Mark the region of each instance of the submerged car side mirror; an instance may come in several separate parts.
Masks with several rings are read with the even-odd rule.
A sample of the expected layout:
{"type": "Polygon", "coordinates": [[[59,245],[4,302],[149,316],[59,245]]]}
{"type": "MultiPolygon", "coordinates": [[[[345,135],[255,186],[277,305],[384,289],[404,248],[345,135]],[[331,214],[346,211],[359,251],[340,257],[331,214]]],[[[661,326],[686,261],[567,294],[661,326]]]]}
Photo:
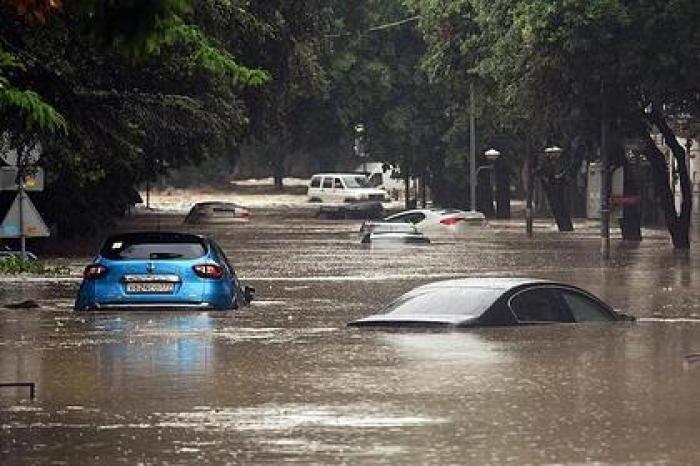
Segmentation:
{"type": "Polygon", "coordinates": [[[636,321],[636,318],[633,316],[623,312],[617,309],[615,309],[615,313],[617,314],[618,318],[618,320],[623,321],[636,321]]]}
{"type": "Polygon", "coordinates": [[[248,303],[249,303],[254,300],[255,294],[255,288],[254,288],[250,286],[246,285],[242,288],[244,300],[248,303]]]}

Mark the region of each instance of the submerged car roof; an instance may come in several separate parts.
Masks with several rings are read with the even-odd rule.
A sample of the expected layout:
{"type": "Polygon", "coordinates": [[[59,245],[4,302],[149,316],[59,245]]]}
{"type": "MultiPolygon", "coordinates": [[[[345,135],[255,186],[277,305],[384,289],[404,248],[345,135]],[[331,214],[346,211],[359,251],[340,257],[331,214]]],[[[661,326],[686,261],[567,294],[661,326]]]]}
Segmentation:
{"type": "Polygon", "coordinates": [[[221,201],[207,201],[195,203],[192,207],[192,209],[196,208],[207,207],[214,207],[218,206],[231,207],[229,206],[238,207],[244,207],[241,205],[233,202],[221,201]]]}
{"type": "Polygon", "coordinates": [[[128,243],[139,242],[147,242],[190,243],[201,243],[204,241],[204,237],[200,235],[176,232],[158,231],[148,231],[144,232],[135,232],[118,234],[107,238],[104,244],[120,241],[128,243]]]}
{"type": "Polygon", "coordinates": [[[478,288],[501,289],[505,290],[512,288],[531,284],[556,283],[556,282],[534,278],[512,277],[473,277],[467,278],[445,280],[431,283],[415,288],[415,290],[424,290],[436,288],[478,288]]]}
{"type": "Polygon", "coordinates": [[[330,172],[328,173],[317,173],[313,175],[312,176],[312,177],[325,176],[366,176],[365,173],[357,172],[330,172]]]}

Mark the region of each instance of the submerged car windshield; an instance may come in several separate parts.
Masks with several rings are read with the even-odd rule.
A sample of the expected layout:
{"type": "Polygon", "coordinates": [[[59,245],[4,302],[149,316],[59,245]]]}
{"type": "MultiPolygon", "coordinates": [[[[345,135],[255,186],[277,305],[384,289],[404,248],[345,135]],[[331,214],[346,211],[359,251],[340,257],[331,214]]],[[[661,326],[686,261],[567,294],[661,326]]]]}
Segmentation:
{"type": "Polygon", "coordinates": [[[193,259],[201,257],[206,254],[206,250],[204,244],[196,242],[189,243],[183,242],[175,242],[171,243],[165,242],[145,242],[131,243],[121,240],[109,241],[103,248],[101,252],[102,256],[112,260],[157,260],[180,259],[193,259]]]}
{"type": "Polygon", "coordinates": [[[343,178],[345,185],[348,189],[367,188],[371,187],[367,181],[366,177],[358,175],[359,176],[344,176],[343,178]]]}
{"type": "Polygon", "coordinates": [[[457,315],[467,317],[479,317],[504,291],[500,289],[465,287],[439,287],[411,292],[401,297],[382,310],[382,314],[390,314],[394,316],[423,316],[446,315],[457,315]]]}

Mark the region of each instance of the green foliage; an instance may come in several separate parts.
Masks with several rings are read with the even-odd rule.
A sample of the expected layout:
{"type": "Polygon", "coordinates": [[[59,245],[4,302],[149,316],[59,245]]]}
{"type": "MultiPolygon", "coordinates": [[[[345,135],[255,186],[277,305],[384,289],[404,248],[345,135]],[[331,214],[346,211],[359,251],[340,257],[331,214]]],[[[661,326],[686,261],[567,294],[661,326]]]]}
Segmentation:
{"type": "Polygon", "coordinates": [[[552,2],[548,0],[494,0],[487,2],[464,0],[453,2],[430,0],[410,0],[409,4],[420,11],[423,34],[428,44],[428,50],[423,59],[423,66],[434,80],[458,88],[465,88],[471,80],[476,82],[480,95],[480,113],[496,131],[505,131],[513,135],[526,134],[539,145],[555,140],[562,146],[579,135],[595,141],[598,137],[601,101],[605,100],[612,121],[622,121],[618,133],[633,132],[646,101],[683,103],[687,112],[695,104],[691,96],[700,81],[700,45],[695,21],[700,18],[700,5],[691,1],[668,2],[664,0],[637,2],[606,0],[552,2]]]}
{"type": "Polygon", "coordinates": [[[234,82],[250,86],[261,86],[270,80],[270,74],[261,69],[252,69],[239,65],[230,53],[220,48],[214,47],[197,26],[181,24],[170,29],[167,35],[167,42],[171,45],[178,42],[193,46],[192,58],[196,64],[213,73],[228,77],[234,82]]]}
{"type": "Polygon", "coordinates": [[[16,275],[25,274],[49,276],[64,276],[69,274],[69,269],[64,266],[48,266],[40,261],[29,259],[23,259],[19,256],[9,256],[5,257],[0,257],[0,274],[9,275],[16,275]]]}
{"type": "Polygon", "coordinates": [[[16,112],[24,116],[27,130],[31,131],[33,127],[50,132],[67,132],[67,123],[62,115],[56,111],[54,107],[44,101],[39,94],[30,90],[21,90],[13,87],[6,75],[11,70],[25,70],[24,66],[13,54],[0,50],[0,112],[5,112],[9,110],[16,112]]]}
{"type": "Polygon", "coordinates": [[[512,161],[553,142],[564,147],[578,139],[591,148],[597,144],[602,101],[606,103],[613,137],[620,139],[646,128],[642,110],[650,101],[672,114],[697,114],[700,107],[700,37],[695,26],[700,18],[700,3],[693,0],[628,2],[620,0],[561,1],[541,0],[363,0],[352,2],[337,0],[192,0],[116,1],[81,0],[66,3],[64,13],[52,13],[41,28],[14,22],[0,22],[0,122],[20,145],[28,138],[38,139],[46,150],[41,162],[47,170],[49,185],[40,202],[65,231],[100,222],[123,212],[134,198],[134,187],[175,167],[214,158],[234,161],[244,143],[263,165],[279,174],[303,152],[329,168],[336,159],[359,163],[352,153],[352,126],[359,121],[365,124],[371,158],[399,164],[403,174],[424,176],[436,192],[443,185],[446,201],[466,202],[466,156],[469,145],[469,86],[477,87],[477,152],[494,145],[512,161]]]}
{"type": "Polygon", "coordinates": [[[90,18],[86,25],[88,30],[95,39],[101,43],[124,51],[132,56],[139,58],[158,52],[164,44],[168,42],[172,29],[180,25],[182,17],[191,12],[191,2],[187,0],[112,0],[108,1],[98,0],[77,0],[66,4],[67,14],[80,18],[90,18]]]}
{"type": "Polygon", "coordinates": [[[0,79],[0,111],[5,107],[10,107],[25,115],[27,129],[30,130],[35,126],[43,130],[47,130],[50,132],[67,132],[67,124],[63,116],[56,111],[54,107],[48,104],[35,92],[28,90],[23,91],[10,87],[6,81],[0,79]]]}
{"type": "Polygon", "coordinates": [[[0,22],[0,104],[0,124],[19,149],[30,140],[44,148],[40,162],[47,174],[47,190],[36,197],[37,203],[49,223],[58,225],[61,235],[80,234],[107,223],[135,202],[137,186],[183,164],[197,163],[210,158],[231,158],[245,138],[280,126],[296,103],[320,92],[326,80],[318,56],[320,31],[313,26],[321,14],[323,1],[298,4],[236,0],[195,0],[115,1],[81,0],[66,3],[62,12],[51,12],[43,25],[14,22],[0,22]]]}

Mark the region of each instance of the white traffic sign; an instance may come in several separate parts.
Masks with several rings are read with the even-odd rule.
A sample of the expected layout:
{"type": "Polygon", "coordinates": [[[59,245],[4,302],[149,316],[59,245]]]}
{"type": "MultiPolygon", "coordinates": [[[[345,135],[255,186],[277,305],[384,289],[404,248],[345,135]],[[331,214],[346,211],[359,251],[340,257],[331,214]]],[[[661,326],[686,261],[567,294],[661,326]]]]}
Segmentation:
{"type": "MultiPolygon", "coordinates": [[[[29,237],[46,237],[50,236],[49,230],[38,211],[29,198],[27,194],[24,194],[22,205],[22,215],[24,236],[29,237]]],[[[8,211],[0,227],[0,238],[17,238],[21,237],[20,218],[20,196],[18,194],[8,211]]]]}
{"type": "MultiPolygon", "coordinates": [[[[19,187],[16,181],[18,169],[17,167],[10,166],[8,167],[0,167],[0,191],[18,191],[19,187]]],[[[25,176],[24,187],[26,191],[43,191],[44,187],[44,172],[42,168],[37,168],[33,170],[34,174],[25,176]]]]}
{"type": "MultiPolygon", "coordinates": [[[[10,147],[10,136],[6,131],[5,133],[0,134],[0,158],[9,165],[13,166],[17,166],[19,156],[17,150],[10,147]]],[[[23,156],[24,157],[23,164],[29,166],[34,165],[39,161],[42,151],[42,147],[40,143],[36,143],[31,146],[25,146],[23,156]]]]}

